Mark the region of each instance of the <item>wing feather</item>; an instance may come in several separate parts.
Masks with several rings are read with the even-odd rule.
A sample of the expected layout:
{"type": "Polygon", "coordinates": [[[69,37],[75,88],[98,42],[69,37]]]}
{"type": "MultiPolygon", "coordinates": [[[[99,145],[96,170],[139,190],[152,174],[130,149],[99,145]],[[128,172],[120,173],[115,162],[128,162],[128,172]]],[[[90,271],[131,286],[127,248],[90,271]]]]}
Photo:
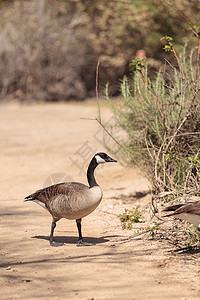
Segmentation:
{"type": "Polygon", "coordinates": [[[183,213],[189,213],[197,215],[200,215],[200,201],[196,201],[194,202],[189,202],[184,204],[180,204],[167,207],[164,211],[172,211],[174,212],[166,216],[171,216],[183,213]]]}
{"type": "Polygon", "coordinates": [[[69,182],[71,183],[61,183],[50,186],[43,189],[37,190],[36,192],[25,197],[25,201],[29,201],[38,200],[44,203],[45,205],[50,201],[58,196],[63,195],[68,196],[71,191],[75,191],[76,190],[78,192],[82,190],[88,189],[89,188],[85,185],[81,183],[73,182],[69,182]]]}

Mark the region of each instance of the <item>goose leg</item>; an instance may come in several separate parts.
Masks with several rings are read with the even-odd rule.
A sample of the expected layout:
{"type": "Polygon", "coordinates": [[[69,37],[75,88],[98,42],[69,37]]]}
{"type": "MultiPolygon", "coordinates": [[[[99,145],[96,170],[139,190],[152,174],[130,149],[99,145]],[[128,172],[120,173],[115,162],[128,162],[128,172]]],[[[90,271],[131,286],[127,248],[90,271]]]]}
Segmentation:
{"type": "Polygon", "coordinates": [[[92,246],[96,244],[84,242],[82,237],[81,224],[81,219],[76,219],[77,226],[79,235],[79,238],[77,243],[76,246],[92,246]]]}
{"type": "Polygon", "coordinates": [[[54,230],[56,226],[56,221],[55,223],[54,219],[51,225],[51,227],[50,240],[49,238],[50,245],[55,247],[62,246],[65,244],[63,243],[57,243],[53,241],[53,236],[54,230]]]}

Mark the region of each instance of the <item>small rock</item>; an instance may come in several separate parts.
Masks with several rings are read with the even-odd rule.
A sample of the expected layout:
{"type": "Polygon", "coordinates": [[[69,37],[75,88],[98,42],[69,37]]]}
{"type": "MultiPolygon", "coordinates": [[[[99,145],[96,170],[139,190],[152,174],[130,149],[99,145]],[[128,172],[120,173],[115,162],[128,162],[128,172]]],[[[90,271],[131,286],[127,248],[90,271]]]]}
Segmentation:
{"type": "Polygon", "coordinates": [[[11,267],[9,266],[5,269],[7,270],[11,270],[11,267]]]}
{"type": "Polygon", "coordinates": [[[116,245],[113,243],[110,245],[113,247],[116,245]]]}
{"type": "Polygon", "coordinates": [[[156,280],[159,285],[160,283],[161,285],[162,281],[158,280],[156,280]]]}

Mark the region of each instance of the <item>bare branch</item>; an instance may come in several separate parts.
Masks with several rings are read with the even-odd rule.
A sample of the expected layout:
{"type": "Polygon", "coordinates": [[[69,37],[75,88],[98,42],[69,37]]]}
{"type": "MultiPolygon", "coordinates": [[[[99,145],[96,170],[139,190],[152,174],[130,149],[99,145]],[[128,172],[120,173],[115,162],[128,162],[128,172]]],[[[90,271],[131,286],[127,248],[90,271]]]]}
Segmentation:
{"type": "Polygon", "coordinates": [[[175,9],[187,23],[191,28],[195,36],[199,38],[200,40],[200,37],[198,33],[194,28],[194,26],[186,17],[181,10],[178,9],[175,5],[170,2],[166,0],[162,0],[170,6],[174,8],[172,9],[175,9]]]}
{"type": "Polygon", "coordinates": [[[98,60],[96,68],[96,89],[95,87],[96,93],[96,99],[98,107],[98,117],[101,123],[101,115],[100,106],[99,99],[98,88],[99,70],[100,61],[98,60]]]}

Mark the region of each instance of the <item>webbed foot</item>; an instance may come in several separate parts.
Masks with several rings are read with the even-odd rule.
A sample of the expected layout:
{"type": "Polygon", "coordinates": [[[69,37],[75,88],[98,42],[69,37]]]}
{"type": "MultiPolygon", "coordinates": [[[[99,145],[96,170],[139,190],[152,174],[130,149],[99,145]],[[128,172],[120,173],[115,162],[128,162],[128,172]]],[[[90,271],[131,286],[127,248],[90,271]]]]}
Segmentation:
{"type": "Polygon", "coordinates": [[[50,245],[54,247],[64,246],[63,245],[65,244],[63,243],[59,243],[52,241],[50,241],[50,245]]]}
{"type": "Polygon", "coordinates": [[[92,243],[85,242],[82,240],[78,240],[76,246],[79,246],[77,247],[82,246],[93,246],[96,244],[92,243]]]}

